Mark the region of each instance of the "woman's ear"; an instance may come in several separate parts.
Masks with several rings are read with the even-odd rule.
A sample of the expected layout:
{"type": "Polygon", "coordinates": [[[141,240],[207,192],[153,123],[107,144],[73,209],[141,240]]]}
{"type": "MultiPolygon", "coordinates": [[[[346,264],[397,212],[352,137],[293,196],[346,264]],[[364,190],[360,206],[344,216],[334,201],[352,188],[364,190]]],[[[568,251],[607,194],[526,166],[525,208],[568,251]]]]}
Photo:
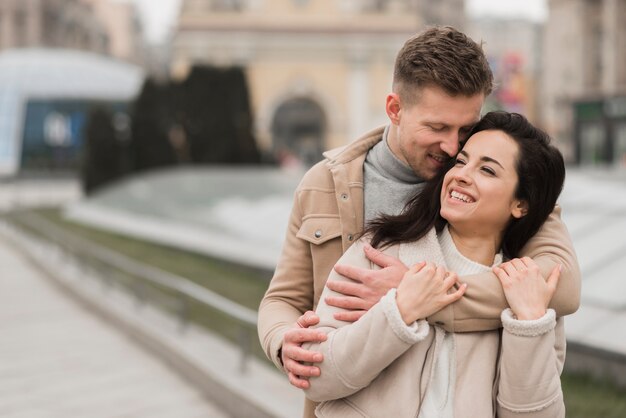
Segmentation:
{"type": "Polygon", "coordinates": [[[513,205],[511,213],[513,217],[518,219],[523,217],[524,216],[528,213],[528,203],[524,200],[514,200],[513,205]]]}

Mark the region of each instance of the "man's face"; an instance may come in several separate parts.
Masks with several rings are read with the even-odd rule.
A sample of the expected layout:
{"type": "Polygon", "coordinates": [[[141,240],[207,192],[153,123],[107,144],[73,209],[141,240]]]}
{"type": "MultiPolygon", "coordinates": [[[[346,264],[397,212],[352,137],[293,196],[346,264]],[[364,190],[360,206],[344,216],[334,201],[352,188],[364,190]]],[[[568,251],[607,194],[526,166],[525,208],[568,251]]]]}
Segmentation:
{"type": "Polygon", "coordinates": [[[396,129],[391,131],[388,139],[391,150],[398,158],[410,166],[417,175],[425,179],[431,179],[445,163],[449,159],[458,153],[460,141],[465,140],[472,127],[479,119],[484,97],[483,93],[472,96],[450,96],[438,87],[423,87],[417,102],[411,105],[404,105],[397,94],[390,94],[387,99],[387,112],[396,129]]]}

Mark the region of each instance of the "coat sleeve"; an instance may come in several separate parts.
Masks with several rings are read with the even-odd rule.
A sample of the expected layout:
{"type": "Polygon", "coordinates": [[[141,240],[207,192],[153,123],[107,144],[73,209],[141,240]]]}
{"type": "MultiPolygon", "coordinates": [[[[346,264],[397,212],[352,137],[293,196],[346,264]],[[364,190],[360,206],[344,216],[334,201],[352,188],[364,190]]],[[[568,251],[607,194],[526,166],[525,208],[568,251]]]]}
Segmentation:
{"type": "Polygon", "coordinates": [[[273,361],[277,368],[282,369],[282,363],[279,354],[285,332],[293,326],[300,315],[313,308],[314,283],[311,251],[309,243],[296,237],[302,223],[302,214],[300,208],[297,189],[295,195],[282,252],[273,277],[259,308],[258,317],[258,332],[260,341],[267,357],[273,361]]]}
{"type": "Polygon", "coordinates": [[[565,339],[563,318],[556,319],[554,310],[549,309],[545,316],[533,321],[521,321],[515,320],[509,308],[502,313],[503,328],[501,354],[499,365],[499,376],[497,400],[497,416],[503,418],[513,418],[522,416],[532,418],[552,418],[565,417],[565,408],[560,379],[565,357],[565,339]]]}
{"type": "MultiPolygon", "coordinates": [[[[320,376],[309,378],[310,386],[304,393],[309,399],[319,402],[346,397],[369,385],[386,367],[405,352],[414,344],[425,339],[431,333],[427,321],[420,321],[408,327],[402,320],[395,301],[395,289],[391,289],[384,297],[356,322],[350,323],[335,320],[332,314],[343,309],[329,306],[325,302],[325,297],[335,293],[326,287],[323,293],[316,311],[320,318],[320,322],[317,327],[327,333],[328,337],[326,341],[321,343],[306,343],[303,347],[324,354],[324,361],[318,365],[321,371],[320,376]]],[[[338,262],[364,268],[373,268],[364,255],[362,240],[349,248],[338,262]]],[[[332,271],[329,280],[349,280],[332,271]]]]}
{"type": "MultiPolygon", "coordinates": [[[[561,218],[561,208],[557,205],[544,224],[521,251],[521,256],[527,256],[533,259],[539,266],[544,277],[548,277],[554,266],[560,263],[563,267],[556,292],[550,304],[550,308],[554,309],[559,317],[574,313],[580,305],[581,275],[573,244],[566,227],[561,218]]],[[[464,296],[458,301],[450,305],[428,318],[429,323],[440,326],[449,332],[468,332],[494,330],[501,327],[500,313],[508,306],[500,282],[494,273],[489,272],[475,275],[461,277],[461,281],[468,283],[468,288],[464,296]]]]}

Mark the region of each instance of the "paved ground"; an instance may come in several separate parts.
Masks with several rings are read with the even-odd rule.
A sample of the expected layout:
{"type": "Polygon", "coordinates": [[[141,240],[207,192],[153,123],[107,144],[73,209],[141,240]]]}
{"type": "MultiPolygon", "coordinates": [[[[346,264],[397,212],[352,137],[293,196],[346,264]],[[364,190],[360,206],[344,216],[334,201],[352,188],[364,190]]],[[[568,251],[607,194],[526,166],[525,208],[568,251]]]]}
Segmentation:
{"type": "Polygon", "coordinates": [[[61,417],[102,418],[127,417],[175,418],[227,417],[205,399],[193,388],[157,360],[138,347],[121,334],[68,298],[52,285],[4,240],[0,237],[0,416],[6,418],[52,418],[61,417]]]}

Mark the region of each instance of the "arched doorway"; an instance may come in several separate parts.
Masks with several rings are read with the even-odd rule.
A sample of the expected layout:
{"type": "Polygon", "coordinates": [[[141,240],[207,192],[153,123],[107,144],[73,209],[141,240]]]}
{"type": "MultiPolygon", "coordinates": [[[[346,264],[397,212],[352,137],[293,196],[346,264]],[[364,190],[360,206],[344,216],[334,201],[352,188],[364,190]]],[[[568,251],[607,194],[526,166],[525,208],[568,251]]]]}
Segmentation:
{"type": "Polygon", "coordinates": [[[290,99],[284,102],[276,109],[272,122],[273,151],[279,161],[283,162],[296,159],[305,166],[310,166],[321,160],[326,126],[325,116],[321,107],[314,100],[304,97],[290,99]]]}

